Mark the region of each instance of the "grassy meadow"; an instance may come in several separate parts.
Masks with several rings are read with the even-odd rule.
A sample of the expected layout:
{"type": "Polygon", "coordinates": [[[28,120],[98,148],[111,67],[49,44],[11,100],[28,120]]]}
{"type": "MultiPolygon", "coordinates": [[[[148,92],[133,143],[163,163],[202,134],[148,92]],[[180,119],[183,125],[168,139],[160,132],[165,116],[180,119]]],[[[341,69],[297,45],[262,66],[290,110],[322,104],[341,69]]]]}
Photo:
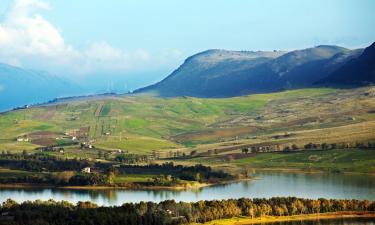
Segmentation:
{"type": "Polygon", "coordinates": [[[375,150],[364,150],[352,149],[350,150],[317,150],[305,151],[294,153],[268,153],[258,154],[252,157],[235,160],[235,164],[241,167],[244,166],[251,166],[252,168],[273,169],[278,169],[285,168],[309,171],[343,172],[375,173],[375,150]]]}

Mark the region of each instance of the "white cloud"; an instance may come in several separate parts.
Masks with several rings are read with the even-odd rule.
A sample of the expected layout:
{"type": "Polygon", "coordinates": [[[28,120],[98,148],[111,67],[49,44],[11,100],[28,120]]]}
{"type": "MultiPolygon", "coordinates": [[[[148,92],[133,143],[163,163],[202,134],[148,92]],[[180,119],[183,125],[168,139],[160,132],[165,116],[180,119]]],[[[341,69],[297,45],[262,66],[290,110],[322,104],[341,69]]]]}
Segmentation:
{"type": "Polygon", "coordinates": [[[175,55],[175,51],[169,54],[161,54],[153,60],[150,53],[142,49],[131,52],[126,52],[116,48],[105,42],[94,42],[89,44],[83,49],[78,49],[67,43],[62,36],[61,31],[38,13],[42,10],[50,10],[49,4],[42,0],[14,0],[12,5],[5,15],[4,20],[0,22],[0,62],[7,63],[12,65],[45,70],[59,74],[86,74],[101,71],[127,71],[146,66],[155,66],[166,61],[168,56],[175,55]]]}
{"type": "Polygon", "coordinates": [[[27,58],[36,56],[47,57],[56,57],[64,55],[74,56],[78,54],[73,48],[65,43],[59,31],[51,24],[40,15],[35,12],[40,9],[45,10],[49,10],[49,5],[43,1],[37,0],[15,0],[6,15],[4,20],[0,24],[0,47],[2,50],[0,54],[1,59],[5,59],[10,63],[19,65],[27,58]]]}

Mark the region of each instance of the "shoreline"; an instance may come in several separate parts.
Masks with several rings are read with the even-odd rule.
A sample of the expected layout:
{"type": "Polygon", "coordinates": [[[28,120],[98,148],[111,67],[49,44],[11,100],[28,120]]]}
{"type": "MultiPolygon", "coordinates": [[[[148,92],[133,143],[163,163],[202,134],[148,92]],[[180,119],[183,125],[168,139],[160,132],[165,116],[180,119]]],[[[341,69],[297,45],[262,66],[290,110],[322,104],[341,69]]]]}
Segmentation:
{"type": "Polygon", "coordinates": [[[252,180],[258,179],[255,177],[251,177],[249,178],[241,178],[230,180],[226,180],[209,183],[201,183],[197,182],[193,183],[188,183],[184,185],[168,186],[149,186],[143,185],[139,183],[133,183],[117,184],[109,185],[87,186],[61,186],[50,184],[44,184],[22,183],[4,184],[0,184],[0,189],[19,189],[26,188],[30,189],[35,188],[63,189],[70,190],[168,190],[173,191],[194,190],[198,190],[202,188],[219,185],[224,185],[243,181],[252,180]]]}
{"type": "Polygon", "coordinates": [[[278,167],[272,168],[255,167],[251,169],[254,169],[255,171],[266,172],[272,172],[289,173],[293,173],[312,174],[334,174],[353,175],[362,175],[375,176],[375,172],[370,172],[368,173],[364,172],[353,172],[349,171],[339,172],[332,172],[323,170],[313,169],[309,170],[305,169],[293,168],[281,168],[283,167],[277,168],[278,167]]]}
{"type": "Polygon", "coordinates": [[[370,218],[375,220],[375,212],[369,211],[344,211],[340,212],[319,213],[313,214],[305,214],[289,216],[266,216],[257,218],[243,217],[238,217],[227,219],[223,219],[210,221],[205,223],[193,223],[189,225],[229,225],[233,224],[238,225],[255,224],[272,223],[277,222],[300,221],[324,220],[335,219],[359,218],[370,218]]]}
{"type": "Polygon", "coordinates": [[[28,183],[6,184],[0,184],[0,189],[21,189],[23,188],[27,189],[40,188],[57,189],[74,190],[169,190],[174,191],[193,190],[197,190],[206,187],[224,184],[241,181],[237,180],[235,181],[226,182],[220,183],[196,183],[192,185],[180,186],[145,186],[137,184],[131,184],[127,186],[116,185],[110,186],[111,185],[105,186],[59,186],[47,184],[36,184],[28,183]]]}

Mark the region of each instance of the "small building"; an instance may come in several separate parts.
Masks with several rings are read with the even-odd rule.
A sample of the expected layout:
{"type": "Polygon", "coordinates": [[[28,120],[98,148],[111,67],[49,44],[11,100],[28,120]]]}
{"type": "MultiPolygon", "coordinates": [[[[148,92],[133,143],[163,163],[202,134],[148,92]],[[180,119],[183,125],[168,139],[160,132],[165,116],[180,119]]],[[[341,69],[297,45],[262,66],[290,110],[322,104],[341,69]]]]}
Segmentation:
{"type": "Polygon", "coordinates": [[[91,171],[90,167],[86,167],[82,169],[82,172],[85,173],[91,173],[91,171]]]}
{"type": "Polygon", "coordinates": [[[17,137],[17,141],[20,142],[28,142],[29,141],[28,137],[24,136],[20,137],[17,137]]]}

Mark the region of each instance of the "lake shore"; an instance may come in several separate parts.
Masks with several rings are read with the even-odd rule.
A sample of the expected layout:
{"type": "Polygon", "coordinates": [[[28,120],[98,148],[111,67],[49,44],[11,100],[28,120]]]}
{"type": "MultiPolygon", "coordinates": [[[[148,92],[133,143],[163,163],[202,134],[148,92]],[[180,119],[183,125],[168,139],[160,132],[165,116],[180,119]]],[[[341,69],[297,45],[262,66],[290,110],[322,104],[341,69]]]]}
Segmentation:
{"type": "Polygon", "coordinates": [[[60,189],[83,190],[114,190],[118,189],[127,190],[179,190],[194,189],[198,189],[203,187],[210,186],[210,184],[206,184],[206,183],[191,185],[185,186],[147,186],[139,185],[117,186],[116,185],[110,186],[58,186],[46,184],[34,184],[24,183],[21,183],[17,184],[0,184],[0,189],[18,189],[25,188],[29,189],[36,188],[49,188],[60,189]]]}
{"type": "Polygon", "coordinates": [[[355,172],[349,171],[339,172],[335,172],[323,170],[315,169],[292,168],[279,167],[269,168],[258,167],[254,168],[251,168],[255,170],[255,171],[266,172],[274,172],[291,173],[295,173],[314,174],[336,174],[355,175],[364,175],[375,176],[375,173],[373,172],[363,173],[365,172],[355,172]]]}
{"type": "Polygon", "coordinates": [[[174,186],[148,186],[140,184],[131,183],[124,185],[118,184],[120,185],[109,185],[87,186],[61,186],[46,184],[19,183],[13,184],[0,184],[0,189],[19,189],[26,188],[30,189],[35,188],[48,188],[74,190],[163,190],[180,191],[192,189],[197,189],[197,190],[202,188],[211,186],[228,184],[243,181],[249,179],[238,179],[234,180],[226,181],[211,183],[200,183],[196,182],[191,184],[187,184],[174,186]]]}
{"type": "MultiPolygon", "coordinates": [[[[326,220],[330,219],[353,218],[374,218],[375,221],[375,212],[363,211],[364,212],[354,211],[345,211],[341,212],[324,213],[310,214],[303,215],[285,216],[266,216],[257,218],[243,217],[239,217],[227,219],[215,220],[203,224],[206,225],[229,225],[234,224],[238,225],[253,224],[269,223],[278,222],[296,221],[311,220],[326,220]]],[[[202,224],[197,223],[196,223],[190,225],[200,225],[202,224]]]]}

